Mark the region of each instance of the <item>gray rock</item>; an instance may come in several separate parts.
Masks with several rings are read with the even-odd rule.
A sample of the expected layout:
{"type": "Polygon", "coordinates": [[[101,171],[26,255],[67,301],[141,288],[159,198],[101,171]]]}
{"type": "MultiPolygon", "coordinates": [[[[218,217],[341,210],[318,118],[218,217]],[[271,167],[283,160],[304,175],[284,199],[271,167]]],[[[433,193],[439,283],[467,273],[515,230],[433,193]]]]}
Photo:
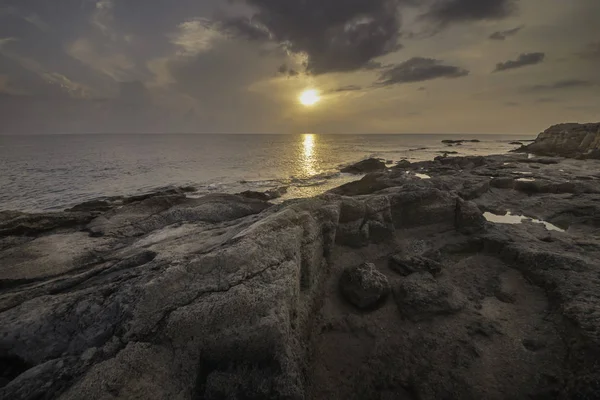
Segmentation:
{"type": "Polygon", "coordinates": [[[414,273],[403,280],[394,289],[394,296],[398,307],[403,316],[416,321],[442,315],[450,315],[461,311],[465,306],[467,302],[465,297],[456,288],[446,284],[439,283],[430,273],[423,272],[421,273],[414,273]]]}
{"type": "MultiPolygon", "coordinates": [[[[103,199],[113,207],[82,205],[79,212],[28,214],[17,212],[0,212],[0,398],[12,399],[189,398],[381,398],[382,388],[388,398],[561,398],[594,397],[600,336],[598,266],[600,262],[600,162],[593,160],[562,159],[560,165],[520,162],[521,155],[462,157],[412,163],[409,168],[432,176],[422,181],[400,167],[368,174],[364,179],[312,199],[292,200],[279,205],[232,195],[211,195],[192,200],[178,190],[125,198],[103,199]],[[376,303],[378,286],[385,292],[385,279],[369,268],[373,291],[355,287],[359,304],[384,304],[380,310],[368,313],[353,311],[340,298],[340,277],[347,267],[365,260],[390,260],[389,280],[394,289],[395,304],[376,303]],[[543,225],[529,222],[512,225],[482,222],[481,210],[532,216],[568,230],[564,232],[548,231],[543,225]],[[488,179],[492,188],[502,179],[530,169],[535,164],[535,190],[483,190],[488,179]],[[473,187],[477,195],[470,203],[461,198],[473,187]],[[405,319],[394,316],[396,304],[405,319]],[[556,318],[545,317],[550,308],[556,318]]],[[[513,188],[513,177],[497,187],[513,188]]]]}
{"type": "Polygon", "coordinates": [[[387,168],[385,162],[378,159],[371,158],[359,162],[350,166],[341,169],[341,172],[345,173],[356,174],[364,174],[372,172],[381,171],[385,170],[387,168]]]}
{"type": "Polygon", "coordinates": [[[413,256],[401,253],[392,255],[389,259],[389,268],[404,276],[406,276],[418,272],[428,272],[432,274],[437,274],[441,272],[442,268],[442,264],[434,260],[421,256],[413,256]]]}
{"type": "Polygon", "coordinates": [[[246,191],[238,194],[241,196],[252,199],[255,199],[263,201],[268,201],[277,199],[281,197],[287,193],[288,187],[279,187],[281,188],[271,189],[264,192],[246,191]]]}
{"type": "Polygon", "coordinates": [[[526,152],[544,156],[558,156],[574,158],[579,157],[585,158],[585,155],[600,150],[600,123],[592,123],[584,124],[569,123],[555,125],[540,134],[534,142],[517,150],[520,152],[526,152]]]}
{"type": "Polygon", "coordinates": [[[339,285],[341,293],[346,300],[353,305],[362,310],[366,310],[380,305],[387,296],[390,289],[387,277],[378,271],[375,265],[371,263],[364,263],[357,266],[347,268],[341,275],[339,285]]]}
{"type": "Polygon", "coordinates": [[[467,234],[471,234],[479,232],[484,229],[486,220],[483,216],[483,214],[475,203],[462,200],[463,199],[457,199],[456,212],[456,229],[460,232],[467,234]]]}
{"type": "Polygon", "coordinates": [[[495,188],[506,189],[512,189],[514,185],[515,179],[511,177],[501,177],[497,178],[493,178],[490,182],[490,186],[495,188]]]}

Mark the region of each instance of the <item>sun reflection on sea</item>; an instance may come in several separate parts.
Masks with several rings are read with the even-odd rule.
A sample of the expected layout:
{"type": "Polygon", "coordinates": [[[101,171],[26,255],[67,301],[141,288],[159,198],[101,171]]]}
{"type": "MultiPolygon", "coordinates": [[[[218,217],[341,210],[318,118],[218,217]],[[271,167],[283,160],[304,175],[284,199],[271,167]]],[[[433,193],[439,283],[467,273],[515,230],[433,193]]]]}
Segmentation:
{"type": "Polygon", "coordinates": [[[302,163],[302,167],[303,171],[306,176],[312,176],[317,174],[316,167],[316,160],[314,156],[316,134],[303,134],[303,146],[302,163]]]}

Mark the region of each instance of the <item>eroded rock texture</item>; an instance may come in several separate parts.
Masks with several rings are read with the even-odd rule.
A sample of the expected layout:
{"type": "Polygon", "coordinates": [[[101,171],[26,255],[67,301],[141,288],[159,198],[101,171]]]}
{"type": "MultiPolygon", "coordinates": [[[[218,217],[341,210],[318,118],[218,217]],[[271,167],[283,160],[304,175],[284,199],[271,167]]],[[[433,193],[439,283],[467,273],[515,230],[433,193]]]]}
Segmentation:
{"type": "Polygon", "coordinates": [[[576,124],[578,123],[556,124],[540,134],[534,142],[519,149],[518,152],[528,152],[541,155],[559,156],[575,158],[589,158],[600,159],[600,123],[576,124]]]}
{"type": "Polygon", "coordinates": [[[464,399],[599,398],[600,390],[598,366],[600,338],[600,161],[557,160],[557,164],[525,162],[526,157],[512,156],[445,158],[382,170],[313,199],[289,201],[280,205],[239,196],[211,195],[194,200],[178,192],[156,194],[112,203],[93,203],[62,213],[31,215],[8,211],[0,215],[0,399],[425,399],[456,398],[464,399]],[[550,222],[558,231],[528,220],[515,226],[486,222],[483,212],[504,215],[507,211],[550,222]],[[372,306],[360,307],[341,292],[340,281],[351,270],[366,279],[352,289],[372,306]],[[432,179],[420,179],[414,172],[428,174],[432,179]]]}

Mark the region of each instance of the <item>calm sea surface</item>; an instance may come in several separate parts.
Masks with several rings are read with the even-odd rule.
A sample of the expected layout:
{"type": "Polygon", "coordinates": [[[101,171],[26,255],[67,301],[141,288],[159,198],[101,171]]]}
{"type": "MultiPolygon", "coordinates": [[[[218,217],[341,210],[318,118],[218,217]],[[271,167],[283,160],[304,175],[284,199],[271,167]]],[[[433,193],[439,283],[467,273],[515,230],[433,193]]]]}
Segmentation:
{"type": "Polygon", "coordinates": [[[87,200],[109,196],[134,194],[172,186],[192,185],[198,189],[198,194],[213,192],[235,193],[246,190],[264,190],[275,187],[290,186],[286,198],[312,196],[356,178],[339,172],[339,167],[369,157],[376,157],[395,162],[405,158],[414,161],[433,159],[443,151],[456,151],[463,155],[483,155],[504,153],[517,147],[508,143],[518,139],[534,139],[525,135],[325,135],[315,134],[293,135],[190,135],[168,134],[156,135],[125,134],[121,135],[80,135],[0,136],[0,210],[20,210],[33,211],[62,209],[87,200]],[[444,139],[470,139],[479,138],[481,143],[466,143],[461,146],[448,147],[440,141],[444,139]]]}

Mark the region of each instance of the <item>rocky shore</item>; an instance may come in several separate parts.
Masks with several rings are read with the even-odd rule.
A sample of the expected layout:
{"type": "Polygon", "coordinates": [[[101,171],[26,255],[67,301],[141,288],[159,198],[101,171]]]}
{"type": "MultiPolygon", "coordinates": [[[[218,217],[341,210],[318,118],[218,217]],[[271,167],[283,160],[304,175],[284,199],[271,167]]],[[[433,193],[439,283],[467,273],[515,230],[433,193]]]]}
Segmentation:
{"type": "Polygon", "coordinates": [[[255,196],[213,195],[191,199],[181,190],[88,203],[63,212],[38,214],[0,212],[0,399],[544,399],[600,399],[600,161],[511,154],[485,157],[440,157],[432,161],[385,167],[374,165],[377,171],[313,199],[293,200],[276,205],[255,196]]]}

